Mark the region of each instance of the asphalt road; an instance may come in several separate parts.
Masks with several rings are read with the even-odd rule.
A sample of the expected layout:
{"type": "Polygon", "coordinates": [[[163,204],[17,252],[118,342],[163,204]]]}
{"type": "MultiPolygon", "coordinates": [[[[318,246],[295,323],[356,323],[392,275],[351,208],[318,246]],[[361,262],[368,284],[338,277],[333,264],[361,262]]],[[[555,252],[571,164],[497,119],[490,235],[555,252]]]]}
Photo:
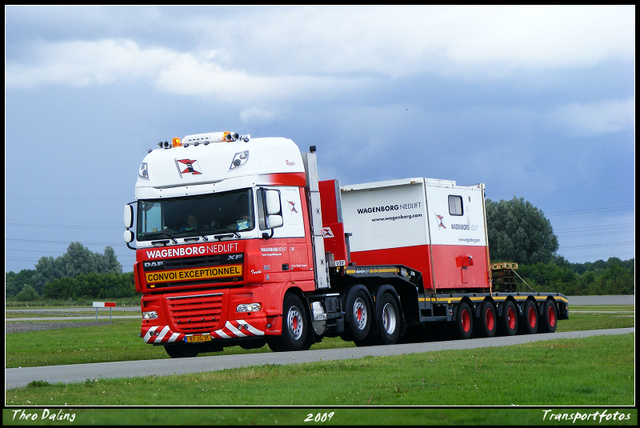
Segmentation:
{"type": "Polygon", "coordinates": [[[435,342],[402,344],[353,348],[327,349],[292,352],[197,357],[191,358],[149,360],[53,366],[6,369],[6,389],[23,387],[34,380],[45,381],[51,383],[65,383],[82,382],[88,379],[125,378],[134,377],[157,376],[205,372],[242,367],[270,364],[282,365],[335,360],[344,360],[360,358],[367,356],[386,356],[437,351],[506,346],[536,341],[604,335],[634,333],[634,328],[549,333],[541,334],[435,342]]]}

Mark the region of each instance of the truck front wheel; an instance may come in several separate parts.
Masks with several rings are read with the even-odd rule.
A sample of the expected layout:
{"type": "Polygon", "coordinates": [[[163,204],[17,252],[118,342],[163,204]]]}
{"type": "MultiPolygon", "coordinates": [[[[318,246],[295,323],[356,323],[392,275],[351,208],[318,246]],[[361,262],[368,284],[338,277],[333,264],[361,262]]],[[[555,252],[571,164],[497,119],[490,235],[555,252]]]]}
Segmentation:
{"type": "Polygon", "coordinates": [[[285,296],[283,304],[283,323],[281,336],[275,337],[269,341],[268,346],[275,352],[304,350],[307,343],[308,327],[307,316],[304,309],[305,307],[299,297],[293,294],[289,294],[285,296]]]}
{"type": "Polygon", "coordinates": [[[174,344],[172,345],[165,345],[165,350],[171,358],[175,358],[194,357],[198,355],[198,350],[195,345],[174,344]]]}

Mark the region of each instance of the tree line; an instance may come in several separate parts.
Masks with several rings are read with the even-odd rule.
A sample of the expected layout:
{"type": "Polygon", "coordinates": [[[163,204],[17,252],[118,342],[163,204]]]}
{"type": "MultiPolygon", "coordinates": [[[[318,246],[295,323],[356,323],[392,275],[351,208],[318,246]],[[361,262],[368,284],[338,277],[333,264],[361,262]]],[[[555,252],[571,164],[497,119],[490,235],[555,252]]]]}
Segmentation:
{"type": "Polygon", "coordinates": [[[559,246],[557,237],[554,233],[550,222],[539,209],[523,199],[514,197],[512,200],[495,202],[487,199],[486,206],[489,249],[492,261],[514,262],[519,264],[518,274],[524,282],[520,282],[519,290],[525,291],[531,288],[539,292],[558,292],[568,295],[604,295],[633,294],[635,264],[633,258],[625,261],[615,257],[588,263],[570,263],[557,253],[559,246]]]}
{"type": "Polygon", "coordinates": [[[136,295],[135,286],[132,272],[124,273],[112,247],[106,246],[103,254],[93,252],[77,242],[72,242],[68,247],[66,253],[56,258],[49,256],[42,257],[37,263],[34,269],[25,269],[17,273],[11,271],[6,273],[6,298],[22,301],[32,301],[41,298],[52,299],[71,300],[83,298],[111,298],[132,297],[136,295]]]}
{"type": "MultiPolygon", "coordinates": [[[[487,199],[486,206],[489,249],[492,262],[514,262],[519,264],[518,275],[524,280],[519,286],[523,291],[529,287],[541,292],[545,291],[558,292],[569,295],[633,294],[635,264],[633,259],[625,261],[615,258],[587,263],[570,263],[557,254],[559,244],[550,222],[541,211],[522,198],[515,198],[511,200],[495,202],[487,199]]],[[[28,301],[42,297],[52,299],[107,298],[132,297],[136,295],[133,273],[122,273],[122,267],[111,247],[106,247],[103,254],[92,252],[76,241],[69,245],[66,253],[58,258],[42,257],[33,269],[25,269],[18,273],[6,272],[6,298],[28,301]]]]}

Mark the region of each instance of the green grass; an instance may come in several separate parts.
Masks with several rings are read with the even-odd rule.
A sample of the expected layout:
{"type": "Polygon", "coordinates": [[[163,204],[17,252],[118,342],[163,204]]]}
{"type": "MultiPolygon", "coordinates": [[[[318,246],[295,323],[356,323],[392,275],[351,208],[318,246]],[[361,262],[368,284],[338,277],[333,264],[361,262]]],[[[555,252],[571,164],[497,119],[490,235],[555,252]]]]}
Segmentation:
{"type": "MultiPolygon", "coordinates": [[[[74,425],[364,425],[542,425],[545,408],[568,415],[592,413],[605,407],[611,415],[618,410],[631,418],[621,421],[602,421],[599,425],[637,425],[637,411],[628,407],[634,404],[634,334],[536,342],[522,345],[461,351],[442,351],[419,354],[281,366],[270,365],[177,376],[87,380],[82,383],[63,385],[34,380],[28,387],[7,390],[3,420],[6,425],[31,425],[35,423],[12,419],[14,409],[35,413],[41,424],[44,409],[76,416],[74,425]],[[331,412],[333,417],[328,422],[304,422],[309,417],[327,417],[331,412]],[[431,407],[427,406],[507,406],[503,408],[431,407]],[[600,406],[591,410],[583,407],[563,409],[557,406],[600,406]],[[161,406],[189,406],[185,409],[166,409],[161,406]],[[73,408],[82,405],[111,407],[73,408]],[[133,409],[120,406],[145,406],[133,409]],[[542,406],[525,408],[512,406],[542,406]]],[[[167,358],[163,348],[144,344],[138,336],[139,320],[116,320],[109,325],[6,335],[6,367],[167,358]]],[[[559,331],[629,327],[634,325],[632,314],[599,314],[592,311],[634,310],[627,307],[573,307],[590,313],[570,313],[571,319],[559,321],[559,331]]],[[[354,344],[336,339],[326,339],[313,347],[348,347],[354,344]]],[[[270,352],[267,347],[249,351],[234,346],[223,353],[270,352]]],[[[570,420],[552,424],[574,425],[570,420]]]]}
{"type": "Polygon", "coordinates": [[[441,351],[417,354],[310,363],[295,365],[271,365],[174,376],[87,380],[83,383],[50,385],[45,382],[33,382],[29,387],[7,390],[6,404],[10,406],[30,404],[52,406],[106,405],[110,406],[133,405],[223,406],[238,405],[299,406],[393,406],[404,405],[437,406],[461,405],[518,406],[624,406],[634,404],[634,334],[544,341],[498,348],[486,348],[458,351],[441,351]]]}
{"type": "MultiPolygon", "coordinates": [[[[114,317],[112,324],[86,327],[6,334],[6,368],[71,364],[168,358],[163,347],[145,344],[138,335],[140,331],[140,321],[133,319],[118,320],[114,317]]],[[[630,327],[634,326],[634,318],[631,313],[570,313],[570,319],[558,321],[558,331],[567,331],[630,327]]],[[[355,346],[352,342],[345,342],[338,338],[325,338],[322,342],[314,345],[312,349],[318,349],[355,346]]],[[[227,348],[221,353],[202,355],[211,355],[265,352],[270,352],[267,346],[254,350],[245,350],[236,346],[227,348]]],[[[633,310],[631,306],[616,308],[604,307],[595,307],[594,311],[633,310]]],[[[586,307],[579,308],[586,311],[586,307]]]]}

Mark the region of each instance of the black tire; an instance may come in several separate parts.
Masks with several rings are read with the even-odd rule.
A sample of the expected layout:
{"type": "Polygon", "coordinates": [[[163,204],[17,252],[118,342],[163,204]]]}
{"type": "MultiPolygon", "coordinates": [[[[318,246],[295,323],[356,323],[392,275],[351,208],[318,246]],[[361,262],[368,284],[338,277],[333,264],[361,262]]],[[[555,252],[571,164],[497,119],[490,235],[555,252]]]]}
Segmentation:
{"type": "Polygon", "coordinates": [[[379,309],[376,314],[376,318],[378,327],[378,338],[381,343],[389,345],[396,343],[400,335],[400,330],[401,322],[399,306],[394,296],[388,292],[384,292],[377,305],[379,309]]]}
{"type": "Polygon", "coordinates": [[[456,311],[455,320],[452,324],[452,332],[455,337],[459,339],[467,339],[471,337],[473,333],[473,319],[472,312],[469,305],[465,302],[462,302],[457,306],[456,311]]]}
{"type": "Polygon", "coordinates": [[[495,336],[497,328],[498,322],[494,305],[490,301],[486,301],[482,303],[480,316],[478,317],[479,327],[479,332],[482,337],[491,337],[495,336]]]}
{"type": "Polygon", "coordinates": [[[252,340],[245,342],[240,343],[241,348],[246,350],[257,349],[261,348],[266,344],[266,340],[264,339],[259,339],[257,340],[252,340]]]}
{"type": "Polygon", "coordinates": [[[500,335],[507,336],[511,336],[516,334],[518,329],[518,318],[516,309],[515,305],[512,301],[508,300],[501,304],[502,312],[498,319],[498,330],[500,335]]]}
{"type": "Polygon", "coordinates": [[[557,314],[557,310],[554,300],[549,299],[544,302],[542,317],[540,317],[539,328],[540,332],[545,332],[552,333],[556,332],[558,319],[557,314]]]}
{"type": "Polygon", "coordinates": [[[364,342],[368,335],[371,327],[373,312],[371,309],[369,298],[364,288],[360,288],[347,296],[347,304],[344,310],[349,311],[348,316],[348,337],[358,344],[366,344],[364,342]]]}
{"type": "Polygon", "coordinates": [[[309,323],[305,308],[300,298],[293,294],[287,294],[283,302],[282,331],[281,335],[273,338],[268,343],[269,347],[275,352],[304,350],[307,344],[307,338],[309,330],[309,323]]]}
{"type": "Polygon", "coordinates": [[[171,345],[165,345],[165,350],[171,358],[177,358],[196,357],[198,354],[198,350],[195,345],[177,344],[171,345]]]}
{"type": "Polygon", "coordinates": [[[531,300],[527,300],[524,304],[523,309],[523,313],[520,320],[520,326],[522,333],[527,334],[533,334],[537,333],[539,321],[539,318],[535,302],[531,300]]]}

